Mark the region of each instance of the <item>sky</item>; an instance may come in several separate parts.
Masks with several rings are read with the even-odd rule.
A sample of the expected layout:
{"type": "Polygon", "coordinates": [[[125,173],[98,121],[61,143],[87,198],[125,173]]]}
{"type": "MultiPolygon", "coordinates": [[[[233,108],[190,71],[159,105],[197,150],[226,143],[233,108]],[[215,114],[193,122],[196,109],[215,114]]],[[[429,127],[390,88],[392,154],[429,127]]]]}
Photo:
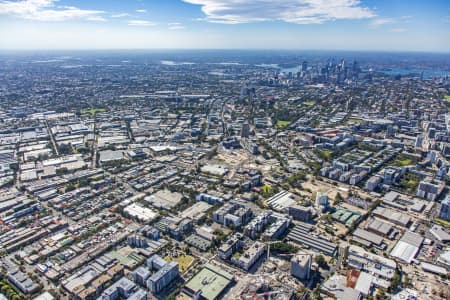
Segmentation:
{"type": "Polygon", "coordinates": [[[450,52],[450,0],[17,0],[0,0],[0,49],[176,49],[286,49],[329,50],[399,51],[450,52]]]}

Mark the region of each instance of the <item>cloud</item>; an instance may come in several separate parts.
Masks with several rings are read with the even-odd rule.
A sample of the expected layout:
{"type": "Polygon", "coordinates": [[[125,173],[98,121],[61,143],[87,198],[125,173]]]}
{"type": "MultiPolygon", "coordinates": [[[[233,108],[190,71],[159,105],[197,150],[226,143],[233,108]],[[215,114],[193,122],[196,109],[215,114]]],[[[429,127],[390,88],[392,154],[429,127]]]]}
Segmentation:
{"type": "Polygon", "coordinates": [[[369,24],[369,26],[373,28],[377,28],[384,25],[391,24],[396,22],[396,20],[391,18],[379,18],[372,20],[369,24]]]}
{"type": "Polygon", "coordinates": [[[147,13],[147,10],[145,9],[139,9],[135,11],[138,13],[147,13]]]}
{"type": "Polygon", "coordinates": [[[375,29],[387,25],[388,27],[397,26],[396,28],[392,28],[388,31],[395,32],[403,32],[408,31],[404,28],[399,26],[402,26],[402,24],[406,24],[410,23],[413,18],[412,16],[399,16],[401,17],[393,18],[376,18],[370,21],[369,23],[369,27],[373,29],[375,29]]]}
{"type": "Polygon", "coordinates": [[[107,20],[107,19],[101,16],[90,16],[92,17],[87,17],[87,20],[91,21],[106,22],[107,20]]]}
{"type": "Polygon", "coordinates": [[[0,15],[9,15],[29,20],[44,21],[63,21],[71,19],[83,19],[95,21],[104,21],[105,19],[100,16],[105,11],[93,10],[86,10],[71,6],[55,6],[56,0],[32,0],[10,1],[0,1],[0,15]]]}
{"type": "Polygon", "coordinates": [[[119,14],[114,14],[110,16],[113,18],[120,18],[130,16],[130,14],[126,13],[117,13],[119,14]]]}
{"type": "Polygon", "coordinates": [[[168,25],[168,29],[171,30],[180,30],[185,29],[185,25],[184,27],[181,23],[176,22],[172,22],[174,23],[169,23],[168,25]]]}
{"type": "Polygon", "coordinates": [[[143,27],[154,26],[157,24],[146,20],[129,20],[128,23],[129,26],[139,26],[143,27]]]}
{"type": "Polygon", "coordinates": [[[361,6],[360,0],[335,0],[331,1],[321,0],[286,0],[282,1],[264,0],[183,0],[184,2],[201,6],[202,11],[207,17],[203,20],[216,23],[234,24],[265,21],[281,21],[299,24],[314,24],[323,23],[329,21],[344,19],[362,19],[374,17],[375,13],[368,8],[361,6]]]}

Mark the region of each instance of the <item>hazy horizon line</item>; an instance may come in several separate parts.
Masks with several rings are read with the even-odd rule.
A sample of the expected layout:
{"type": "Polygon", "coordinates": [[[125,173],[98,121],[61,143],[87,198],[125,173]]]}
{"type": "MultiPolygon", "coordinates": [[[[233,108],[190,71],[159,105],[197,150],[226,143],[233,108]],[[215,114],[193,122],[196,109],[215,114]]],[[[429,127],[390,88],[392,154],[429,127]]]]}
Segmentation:
{"type": "Polygon", "coordinates": [[[372,53],[400,53],[431,54],[441,54],[450,55],[450,50],[446,51],[418,50],[407,50],[387,49],[383,50],[379,49],[375,50],[363,49],[324,49],[302,48],[59,48],[55,49],[43,48],[0,48],[0,53],[19,51],[17,52],[62,52],[73,51],[86,52],[90,51],[95,52],[103,52],[101,51],[114,52],[133,51],[138,52],[147,51],[151,52],[166,51],[236,51],[252,51],[259,52],[257,51],[266,52],[264,51],[273,52],[349,52],[372,53]]]}

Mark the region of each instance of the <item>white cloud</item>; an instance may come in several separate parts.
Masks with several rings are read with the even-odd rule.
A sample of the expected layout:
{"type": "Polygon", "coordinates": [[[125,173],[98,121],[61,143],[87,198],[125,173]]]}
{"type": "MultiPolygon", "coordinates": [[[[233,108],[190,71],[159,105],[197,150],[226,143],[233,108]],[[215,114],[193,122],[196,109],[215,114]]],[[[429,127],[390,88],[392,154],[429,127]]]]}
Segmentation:
{"type": "Polygon", "coordinates": [[[128,23],[129,26],[141,26],[143,27],[154,26],[157,24],[146,20],[129,20],[128,23]]]}
{"type": "Polygon", "coordinates": [[[83,19],[95,21],[104,21],[105,19],[100,16],[105,11],[93,10],[86,10],[71,6],[58,7],[54,5],[57,0],[23,0],[19,1],[0,1],[0,15],[9,15],[29,20],[44,21],[62,21],[70,19],[83,19]]]}
{"type": "Polygon", "coordinates": [[[393,18],[376,18],[372,20],[368,23],[370,28],[374,29],[385,26],[391,27],[389,31],[392,32],[403,32],[408,31],[404,28],[400,26],[404,26],[401,24],[406,24],[410,23],[413,18],[412,16],[399,16],[401,17],[393,18]],[[398,26],[394,28],[392,28],[392,27],[392,26],[398,26]]]}
{"type": "Polygon", "coordinates": [[[135,11],[138,13],[145,13],[148,11],[145,9],[139,9],[135,11]]]}
{"type": "Polygon", "coordinates": [[[266,21],[282,21],[299,24],[311,24],[342,19],[361,19],[374,17],[375,13],[368,8],[361,6],[360,0],[335,0],[331,1],[323,0],[286,0],[282,1],[266,0],[182,0],[191,4],[201,5],[202,10],[206,16],[205,20],[210,22],[232,24],[266,21]]]}
{"type": "Polygon", "coordinates": [[[110,16],[113,18],[120,18],[130,16],[130,14],[126,13],[117,13],[119,14],[114,14],[110,16]]]}
{"type": "Polygon", "coordinates": [[[184,27],[181,23],[176,22],[172,22],[174,23],[169,23],[168,25],[168,29],[171,30],[180,30],[185,29],[185,25],[184,27]]]}
{"type": "Polygon", "coordinates": [[[87,20],[91,21],[106,22],[107,20],[107,19],[101,16],[90,16],[92,17],[87,17],[87,20]]]}
{"type": "Polygon", "coordinates": [[[378,18],[373,20],[369,23],[370,27],[375,28],[385,25],[394,23],[397,21],[391,18],[378,18]]]}

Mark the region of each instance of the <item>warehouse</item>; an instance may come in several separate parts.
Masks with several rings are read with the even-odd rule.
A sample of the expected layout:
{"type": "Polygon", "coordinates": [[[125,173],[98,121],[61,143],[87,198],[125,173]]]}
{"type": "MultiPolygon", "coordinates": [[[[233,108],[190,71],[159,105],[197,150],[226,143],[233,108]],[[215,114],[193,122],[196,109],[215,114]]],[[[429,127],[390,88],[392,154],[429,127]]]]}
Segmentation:
{"type": "Polygon", "coordinates": [[[407,263],[411,263],[416,256],[419,251],[424,239],[420,235],[413,233],[407,230],[405,233],[396,245],[391,251],[390,255],[407,263]]]}
{"type": "Polygon", "coordinates": [[[124,208],[124,213],[132,217],[134,217],[141,221],[146,222],[148,222],[154,220],[158,215],[158,213],[148,208],[141,206],[140,205],[136,203],[132,203],[124,208]]]}
{"type": "Polygon", "coordinates": [[[144,198],[145,201],[151,205],[157,208],[162,209],[169,210],[177,205],[181,202],[183,198],[182,194],[176,192],[172,192],[168,190],[161,190],[151,195],[144,198]]]}
{"type": "Polygon", "coordinates": [[[357,239],[354,239],[354,240],[358,241],[358,239],[361,239],[368,242],[369,246],[374,245],[377,247],[381,247],[383,242],[383,238],[380,236],[370,232],[363,229],[358,228],[353,232],[353,236],[357,239]]]}
{"type": "Polygon", "coordinates": [[[304,246],[306,246],[330,256],[334,256],[337,246],[333,243],[327,240],[311,235],[310,231],[313,226],[306,224],[308,226],[299,225],[295,225],[295,227],[291,230],[287,236],[287,238],[291,240],[304,246]]]}
{"type": "Polygon", "coordinates": [[[402,226],[406,228],[411,221],[411,218],[408,216],[404,214],[391,209],[386,208],[382,207],[378,207],[374,210],[373,215],[374,215],[387,220],[395,224],[397,224],[402,226]]]}
{"type": "Polygon", "coordinates": [[[424,271],[440,275],[444,275],[444,276],[448,274],[447,270],[443,267],[432,264],[426,262],[422,262],[421,265],[421,267],[424,271]]]}
{"type": "Polygon", "coordinates": [[[376,219],[373,219],[369,220],[366,226],[366,228],[367,230],[379,235],[387,237],[391,232],[393,228],[393,226],[385,222],[376,219]]]}
{"type": "Polygon", "coordinates": [[[437,225],[433,225],[430,230],[429,230],[432,235],[441,242],[446,243],[450,241],[450,234],[445,231],[441,226],[437,225]]]}
{"type": "Polygon", "coordinates": [[[273,209],[277,211],[283,211],[287,209],[287,208],[296,204],[295,198],[294,195],[286,191],[283,191],[273,196],[269,199],[267,200],[267,204],[273,209]]]}

